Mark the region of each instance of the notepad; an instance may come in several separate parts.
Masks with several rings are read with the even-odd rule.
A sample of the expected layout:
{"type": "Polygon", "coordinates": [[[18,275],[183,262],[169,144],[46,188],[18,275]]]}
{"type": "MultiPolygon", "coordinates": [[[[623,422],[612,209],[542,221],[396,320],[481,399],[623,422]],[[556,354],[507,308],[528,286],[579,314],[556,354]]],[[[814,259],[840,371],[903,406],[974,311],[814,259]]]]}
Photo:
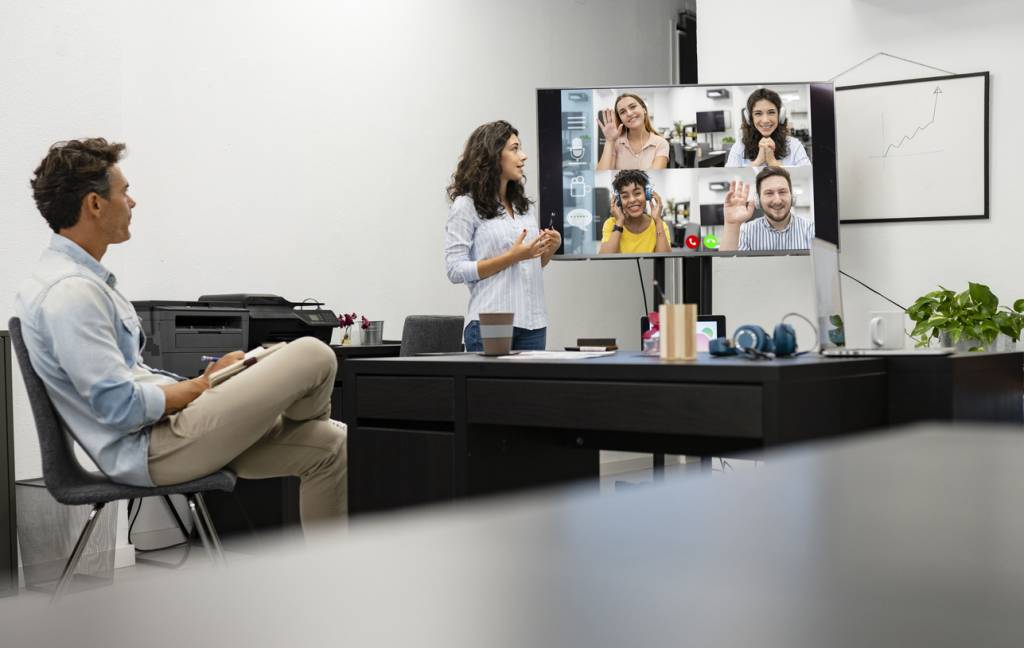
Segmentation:
{"type": "Polygon", "coordinates": [[[211,387],[216,386],[241,372],[261,359],[266,357],[287,345],[285,342],[280,342],[267,347],[259,347],[248,351],[243,359],[229,365],[212,373],[209,377],[209,382],[211,387]]]}

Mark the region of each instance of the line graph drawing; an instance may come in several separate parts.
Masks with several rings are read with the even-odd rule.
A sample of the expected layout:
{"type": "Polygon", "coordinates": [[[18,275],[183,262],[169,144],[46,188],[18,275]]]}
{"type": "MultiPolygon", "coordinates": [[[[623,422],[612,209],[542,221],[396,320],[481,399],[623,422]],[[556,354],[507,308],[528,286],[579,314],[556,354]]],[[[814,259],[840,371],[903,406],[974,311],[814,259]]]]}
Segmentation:
{"type": "MultiPolygon", "coordinates": [[[[943,93],[941,86],[937,86],[933,92],[934,98],[932,115],[930,120],[924,124],[917,127],[909,136],[904,134],[897,144],[889,144],[880,157],[884,158],[889,156],[891,150],[900,148],[906,143],[912,140],[919,134],[935,123],[938,105],[939,96],[943,93]]],[[[881,131],[883,144],[886,140],[885,119],[885,113],[881,112],[881,131]]]]}
{"type": "Polygon", "coordinates": [[[887,81],[836,88],[837,154],[840,223],[978,218],[988,218],[988,72],[887,81]]]}

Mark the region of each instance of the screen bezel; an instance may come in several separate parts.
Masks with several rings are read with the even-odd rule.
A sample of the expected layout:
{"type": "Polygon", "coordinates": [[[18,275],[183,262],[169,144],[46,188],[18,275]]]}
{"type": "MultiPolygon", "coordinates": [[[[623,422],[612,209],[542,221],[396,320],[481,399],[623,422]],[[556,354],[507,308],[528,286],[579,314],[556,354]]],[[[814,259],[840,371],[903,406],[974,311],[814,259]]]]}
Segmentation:
{"type": "MultiPolygon", "coordinates": [[[[538,177],[539,191],[537,213],[541,227],[553,226],[564,235],[564,206],[562,200],[563,184],[561,120],[562,116],[561,93],[567,91],[623,90],[694,88],[719,88],[725,86],[772,86],[804,85],[809,87],[809,107],[815,159],[811,168],[814,190],[815,236],[840,246],[839,229],[835,110],[835,88],[831,81],[790,81],[782,82],[675,84],[655,84],[546,88],[537,88],[538,177]]],[[[553,258],[560,260],[659,258],[674,258],[694,256],[725,257],[808,256],[810,249],[767,251],[716,251],[675,248],[666,253],[564,255],[564,241],[553,258]]]]}

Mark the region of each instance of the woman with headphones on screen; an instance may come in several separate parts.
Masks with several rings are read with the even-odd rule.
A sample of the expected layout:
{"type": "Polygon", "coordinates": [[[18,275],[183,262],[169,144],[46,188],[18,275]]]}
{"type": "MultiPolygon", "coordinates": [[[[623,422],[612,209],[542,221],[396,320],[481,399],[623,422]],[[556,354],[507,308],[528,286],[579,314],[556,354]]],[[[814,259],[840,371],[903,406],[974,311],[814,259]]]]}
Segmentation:
{"type": "Polygon", "coordinates": [[[613,196],[611,200],[611,216],[603,223],[602,238],[598,254],[612,254],[617,253],[636,254],[671,251],[669,227],[662,219],[662,199],[654,190],[646,173],[638,170],[625,170],[619,172],[613,180],[613,196]],[[648,215],[647,208],[648,200],[653,208],[648,215]]]}
{"type": "Polygon", "coordinates": [[[482,351],[479,316],[481,312],[514,312],[512,350],[545,350],[547,318],[541,272],[561,244],[561,235],[553,228],[540,230],[531,202],[525,194],[523,169],[527,158],[521,147],[517,130],[504,120],[483,125],[472,131],[446,192],[451,203],[445,230],[445,261],[450,282],[468,284],[470,295],[464,339],[467,351],[482,351]]]}
{"type": "Polygon", "coordinates": [[[811,163],[801,142],[790,135],[788,121],[779,94],[767,88],[760,88],[751,93],[742,112],[741,141],[734,144],[731,149],[725,167],[760,167],[805,166],[811,163]]]}
{"type": "Polygon", "coordinates": [[[646,104],[639,96],[631,93],[625,93],[618,96],[613,104],[614,108],[600,111],[601,127],[605,137],[605,143],[596,170],[643,169],[663,169],[668,167],[669,146],[667,140],[656,133],[651,123],[646,104]]]}

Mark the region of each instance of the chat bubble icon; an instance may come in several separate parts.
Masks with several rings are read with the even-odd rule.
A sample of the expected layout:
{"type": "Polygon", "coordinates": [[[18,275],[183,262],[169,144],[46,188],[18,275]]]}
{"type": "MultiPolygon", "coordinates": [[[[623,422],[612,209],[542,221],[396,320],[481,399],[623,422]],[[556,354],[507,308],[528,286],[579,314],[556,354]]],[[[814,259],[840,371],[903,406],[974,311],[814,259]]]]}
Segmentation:
{"type": "Polygon", "coordinates": [[[565,218],[565,223],[570,226],[585,230],[590,227],[590,226],[593,221],[593,217],[591,213],[585,209],[577,208],[570,211],[565,218]]]}

